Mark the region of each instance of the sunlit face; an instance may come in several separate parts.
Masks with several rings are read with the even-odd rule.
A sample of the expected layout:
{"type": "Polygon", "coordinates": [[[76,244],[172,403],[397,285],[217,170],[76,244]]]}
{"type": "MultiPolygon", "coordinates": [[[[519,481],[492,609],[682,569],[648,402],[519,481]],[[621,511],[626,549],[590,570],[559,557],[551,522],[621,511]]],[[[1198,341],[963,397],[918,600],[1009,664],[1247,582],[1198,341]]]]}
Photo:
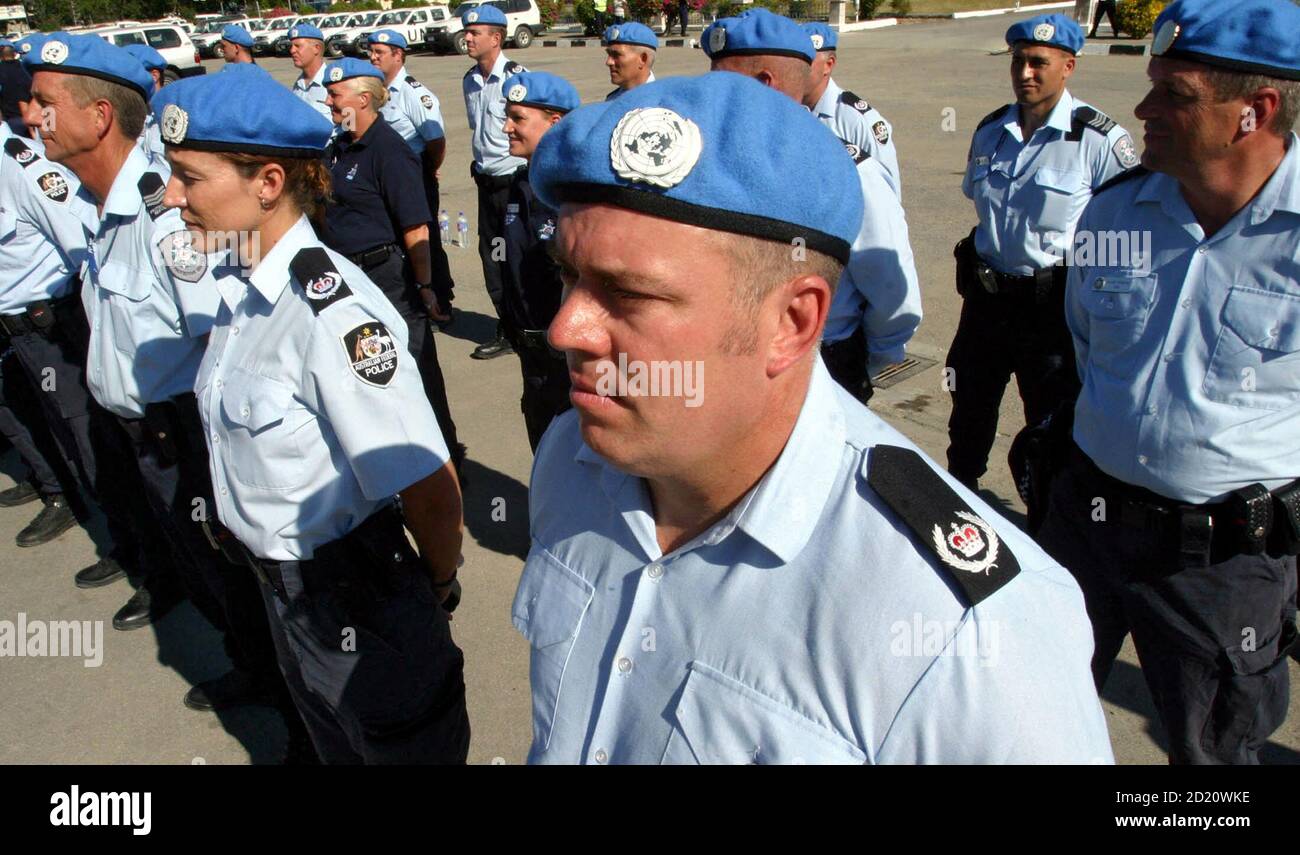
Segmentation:
{"type": "Polygon", "coordinates": [[[560,114],[533,107],[516,104],[508,104],[504,126],[504,131],[509,140],[509,153],[513,156],[527,159],[531,157],[543,135],[561,118],[560,114]]]}
{"type": "Polygon", "coordinates": [[[320,40],[312,38],[299,38],[290,40],[290,57],[294,66],[300,70],[314,66],[323,56],[324,45],[320,40]]]}
{"type": "Polygon", "coordinates": [[[645,82],[649,74],[649,56],[647,50],[626,44],[616,44],[605,47],[606,59],[605,64],[608,69],[611,83],[616,86],[629,88],[645,82]]]}
{"type": "Polygon", "coordinates": [[[212,252],[231,245],[229,235],[252,232],[260,227],[264,214],[259,195],[266,192],[264,176],[269,167],[264,167],[252,178],[245,178],[233,164],[217,153],[178,148],[168,145],[166,155],[172,169],[163,200],[167,207],[180,209],[181,217],[194,238],[193,246],[204,252],[212,252]]]}
{"type": "Polygon", "coordinates": [[[78,106],[65,85],[67,75],[58,72],[38,71],[33,75],[31,87],[32,99],[23,121],[39,129],[46,150],[44,155],[51,160],[65,163],[71,158],[94,149],[98,146],[101,115],[99,107],[94,102],[84,107],[78,106]]]}
{"type": "Polygon", "coordinates": [[[161,70],[151,68],[148,70],[151,77],[153,79],[155,91],[159,89],[164,85],[163,74],[161,70]]]}
{"type": "Polygon", "coordinates": [[[573,387],[571,395],[587,445],[622,470],[643,476],[686,472],[738,445],[756,427],[747,416],[762,412],[766,378],[765,345],[775,332],[778,312],[762,308],[756,320],[732,298],[732,259],[715,232],[607,205],[567,204],[562,206],[552,248],[561,269],[565,298],[547,333],[552,346],[565,352],[573,387]],[[627,364],[703,365],[700,405],[687,407],[684,397],[610,394],[601,382],[623,354],[627,364]],[[735,353],[736,329],[756,329],[757,346],[746,353],[735,353]],[[689,254],[677,250],[690,245],[689,254]]]}
{"type": "Polygon", "coordinates": [[[1010,71],[1013,90],[1020,105],[1031,106],[1052,101],[1061,94],[1075,67],[1075,57],[1062,49],[1041,45],[1018,43],[1013,47],[1010,71]]]}
{"type": "Polygon", "coordinates": [[[494,50],[499,50],[504,40],[504,31],[499,27],[482,24],[474,24],[464,29],[467,53],[470,58],[477,60],[485,56],[490,56],[494,50]]]}
{"type": "Polygon", "coordinates": [[[400,49],[377,43],[370,46],[370,62],[384,74],[386,79],[391,79],[403,67],[404,59],[404,52],[400,49]]]}
{"type": "Polygon", "coordinates": [[[218,44],[221,55],[224,61],[228,63],[236,63],[240,61],[239,46],[225,39],[221,39],[218,44]]]}
{"type": "Polygon", "coordinates": [[[326,102],[331,111],[331,119],[337,125],[343,126],[345,130],[354,130],[357,116],[370,109],[370,95],[359,90],[350,79],[327,85],[328,94],[326,102]]]}
{"type": "Polygon", "coordinates": [[[1243,100],[1219,101],[1200,65],[1180,60],[1155,57],[1150,60],[1147,71],[1152,88],[1133,111],[1144,127],[1142,165],[1150,169],[1178,176],[1189,171],[1188,166],[1206,163],[1223,156],[1241,131],[1242,110],[1249,105],[1243,100]]]}

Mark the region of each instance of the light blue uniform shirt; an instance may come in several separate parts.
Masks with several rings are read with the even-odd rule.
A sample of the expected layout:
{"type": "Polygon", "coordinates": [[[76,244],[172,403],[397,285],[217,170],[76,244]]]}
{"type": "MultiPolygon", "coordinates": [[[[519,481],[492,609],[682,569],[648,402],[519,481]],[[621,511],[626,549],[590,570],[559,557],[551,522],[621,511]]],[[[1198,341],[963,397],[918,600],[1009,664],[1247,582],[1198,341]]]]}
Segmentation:
{"type": "Polygon", "coordinates": [[[879,443],[916,447],[837,386],[818,358],[796,427],[774,465],[719,523],[666,556],[657,545],[653,512],[645,482],[607,464],[582,441],[575,411],[556,418],[539,448],[530,483],[531,548],[512,608],[512,621],[529,642],[533,728],[531,763],[886,763],[1111,762],[1105,719],[1091,677],[1092,636],[1081,593],[1069,574],[1022,533],[927,460],[1000,537],[1022,567],[1018,576],[974,607],[967,608],[938,560],[866,484],[870,450],[879,443]]]}
{"type": "Polygon", "coordinates": [[[922,300],[904,210],[894,190],[890,187],[884,167],[864,151],[850,149],[856,160],[865,209],[860,230],[852,245],[850,257],[833,297],[823,335],[824,342],[831,343],[847,338],[861,325],[865,330],[868,360],[872,371],[905,359],[905,347],[922,319],[922,300]]]}
{"type": "Polygon", "coordinates": [[[1074,437],[1081,449],[1104,471],[1121,480],[1189,504],[1218,501],[1237,488],[1257,482],[1272,490],[1300,476],[1300,234],[1300,146],[1293,132],[1284,160],[1258,194],[1215,234],[1207,238],[1181,194],[1177,180],[1164,174],[1150,174],[1121,182],[1094,198],[1080,221],[1080,230],[1149,231],[1153,256],[1148,269],[1121,262],[1070,268],[1065,314],[1073,337],[1083,386],[1076,409],[1074,437]]]}
{"type": "Polygon", "coordinates": [[[404,67],[399,70],[392,83],[387,84],[389,99],[381,110],[383,117],[402,137],[417,156],[422,154],[428,142],[444,138],[444,125],[438,99],[433,93],[408,74],[404,67]]]}
{"type": "Polygon", "coordinates": [[[329,93],[324,81],[324,77],[326,64],[322,62],[321,66],[313,77],[309,80],[305,80],[301,74],[292,82],[291,91],[302,100],[311,106],[326,119],[333,122],[332,113],[326,102],[329,93]]]}
{"type": "Polygon", "coordinates": [[[397,310],[361,270],[333,251],[327,253],[351,293],[315,312],[302,284],[294,284],[289,266],[301,248],[322,246],[305,216],[268,252],[248,278],[221,266],[213,271],[221,303],[195,387],[208,442],[218,517],[256,557],[282,561],[311,559],[318,548],[347,534],[403,489],[442,468],[450,458],[407,345],[407,327],[397,310]],[[353,365],[361,357],[347,346],[352,333],[364,327],[379,335],[381,325],[389,337],[371,339],[379,355],[396,359],[396,369],[385,386],[363,381],[353,365]]]}
{"type": "MultiPolygon", "coordinates": [[[[143,199],[140,182],[147,172],[155,173],[164,186],[170,175],[166,163],[151,163],[139,147],[133,147],[112,185],[103,206],[101,219],[89,227],[89,256],[83,268],[82,301],[91,327],[86,376],[90,391],[103,407],[124,418],[142,418],[145,406],[192,390],[207,333],[215,313],[217,300],[205,266],[176,272],[173,242],[185,239],[186,228],[176,208],[161,210],[161,191],[149,200],[143,199]]],[[[97,204],[83,186],[79,196],[91,206],[97,204]]]]}
{"type": "Polygon", "coordinates": [[[884,169],[886,181],[901,200],[901,173],[891,124],[873,107],[864,100],[845,92],[832,78],[827,81],[826,89],[812,111],[817,118],[847,144],[852,144],[869,153],[884,169]]]}
{"type": "Polygon", "coordinates": [[[138,145],[151,162],[165,164],[165,149],[156,115],[151,111],[147,116],[140,136],[138,140],[138,145]]]}
{"type": "Polygon", "coordinates": [[[1132,140],[1123,128],[1065,91],[1045,123],[1025,142],[1020,129],[1018,105],[1012,104],[992,116],[974,133],[961,191],[974,202],[979,221],[975,236],[975,250],[991,266],[1006,274],[1023,275],[1057,264],[1071,245],[1076,224],[1095,188],[1139,161],[1132,140]],[[1091,126],[1082,120],[1093,115],[1098,117],[1091,126]]]}
{"type": "Polygon", "coordinates": [[[471,154],[478,171],[488,175],[503,175],[510,174],[527,164],[524,159],[509,155],[509,141],[504,132],[505,100],[501,90],[505,79],[514,74],[526,71],[525,67],[509,60],[502,52],[485,80],[476,64],[463,77],[463,90],[471,136],[471,154]]]}
{"type": "Polygon", "coordinates": [[[0,123],[0,145],[5,147],[0,157],[0,314],[15,314],[37,301],[63,297],[71,292],[73,278],[87,257],[84,219],[94,219],[95,213],[77,195],[80,185],[76,177],[62,167],[45,160],[35,148],[27,146],[27,140],[13,135],[7,125],[0,123]],[[10,139],[22,142],[23,148],[9,143],[10,139]]]}

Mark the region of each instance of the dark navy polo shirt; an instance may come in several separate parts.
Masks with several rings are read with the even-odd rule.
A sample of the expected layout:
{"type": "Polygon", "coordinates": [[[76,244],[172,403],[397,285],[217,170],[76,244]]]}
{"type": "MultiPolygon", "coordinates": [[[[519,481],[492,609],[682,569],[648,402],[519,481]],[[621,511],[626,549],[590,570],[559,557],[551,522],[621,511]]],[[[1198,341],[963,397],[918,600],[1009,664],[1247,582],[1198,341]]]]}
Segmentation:
{"type": "Polygon", "coordinates": [[[358,140],[347,132],[339,134],[325,154],[325,162],[332,175],[332,195],[325,214],[324,243],[342,254],[351,255],[391,243],[404,248],[402,233],[408,228],[428,223],[431,217],[423,189],[423,180],[419,160],[402,137],[380,116],[358,140]]]}

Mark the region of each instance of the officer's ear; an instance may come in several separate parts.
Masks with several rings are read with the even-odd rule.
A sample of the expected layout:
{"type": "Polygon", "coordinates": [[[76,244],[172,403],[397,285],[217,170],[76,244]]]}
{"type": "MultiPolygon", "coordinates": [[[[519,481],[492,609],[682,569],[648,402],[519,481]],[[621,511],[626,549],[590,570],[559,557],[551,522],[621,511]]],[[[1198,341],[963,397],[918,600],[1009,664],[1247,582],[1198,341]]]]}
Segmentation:
{"type": "Polygon", "coordinates": [[[1063,78],[1068,79],[1073,73],[1076,67],[1077,59],[1074,55],[1067,54],[1063,66],[1063,78]]]}
{"type": "Polygon", "coordinates": [[[837,63],[837,55],[836,51],[832,50],[825,53],[825,68],[826,76],[829,77],[837,63]]]}
{"type": "Polygon", "coordinates": [[[271,161],[266,163],[259,169],[254,181],[254,189],[265,210],[273,207],[286,191],[286,173],[284,168],[279,162],[271,161]]]}

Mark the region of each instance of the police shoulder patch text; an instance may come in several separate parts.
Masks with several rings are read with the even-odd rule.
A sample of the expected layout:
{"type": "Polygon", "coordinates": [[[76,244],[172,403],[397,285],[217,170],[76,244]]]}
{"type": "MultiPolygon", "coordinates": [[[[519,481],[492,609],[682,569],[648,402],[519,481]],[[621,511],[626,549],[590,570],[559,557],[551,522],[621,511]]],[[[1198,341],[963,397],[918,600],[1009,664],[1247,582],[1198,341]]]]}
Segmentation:
{"type": "Polygon", "coordinates": [[[318,315],[329,306],[347,297],[352,296],[352,292],[323,247],[305,247],[299,251],[290,264],[290,269],[294,279],[302,289],[314,313],[318,315]]]}
{"type": "Polygon", "coordinates": [[[912,531],[919,545],[928,548],[943,566],[952,570],[951,575],[972,607],[991,595],[1020,573],[1018,561],[1001,541],[993,527],[975,512],[914,450],[881,444],[870,451],[868,484],[912,531]]]}
{"type": "Polygon", "coordinates": [[[38,185],[45,196],[53,201],[61,203],[66,201],[69,197],[69,186],[65,177],[59,171],[51,170],[40,175],[37,180],[38,185]]]}
{"type": "Polygon", "coordinates": [[[396,373],[398,361],[398,349],[390,333],[381,322],[370,320],[354,328],[341,336],[341,341],[353,372],[361,381],[373,386],[384,387],[389,385],[396,373]]]}
{"type": "Polygon", "coordinates": [[[151,219],[156,219],[167,210],[163,202],[163,198],[165,194],[165,183],[159,174],[149,170],[143,174],[137,184],[142,200],[151,219]]]}

